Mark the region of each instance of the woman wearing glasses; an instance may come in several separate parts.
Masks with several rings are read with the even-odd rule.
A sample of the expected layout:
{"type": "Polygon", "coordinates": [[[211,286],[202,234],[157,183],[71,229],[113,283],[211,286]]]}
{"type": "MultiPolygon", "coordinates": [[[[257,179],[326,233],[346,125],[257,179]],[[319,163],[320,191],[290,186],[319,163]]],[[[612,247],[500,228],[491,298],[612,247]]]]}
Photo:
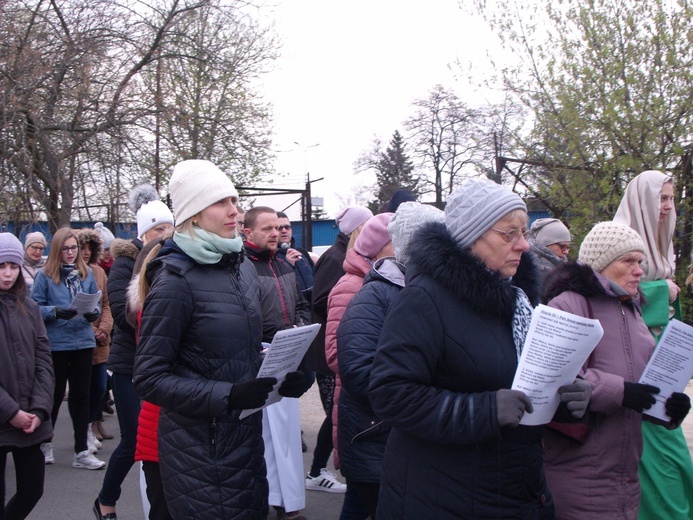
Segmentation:
{"type": "MultiPolygon", "coordinates": [[[[526,241],[528,217],[525,204],[516,193],[489,181],[469,179],[450,195],[445,212],[445,223],[427,223],[415,236],[406,275],[406,284],[390,308],[381,332],[371,374],[369,397],[375,413],[393,427],[387,442],[377,512],[377,520],[419,518],[513,518],[536,519],[553,518],[553,503],[544,478],[541,449],[542,426],[519,426],[523,414],[532,412],[532,403],[523,392],[510,390],[532,314],[532,306],[538,302],[539,277],[526,241]]],[[[570,393],[574,399],[564,403],[576,417],[584,415],[589,395],[579,382],[570,393]]]]}
{"type": "Polygon", "coordinates": [[[569,230],[560,220],[553,218],[544,218],[535,220],[530,229],[531,235],[527,242],[530,244],[530,250],[534,255],[542,277],[543,277],[563,262],[567,261],[571,243],[571,235],[569,230]]]}
{"type": "Polygon", "coordinates": [[[45,236],[40,232],[31,232],[26,235],[24,245],[24,260],[22,264],[22,274],[26,284],[28,293],[30,293],[35,279],[38,272],[43,266],[45,262],[43,256],[45,250],[47,246],[47,242],[45,236]]]}
{"type": "MultiPolygon", "coordinates": [[[[91,323],[99,319],[100,311],[98,305],[91,311],[79,316],[76,310],[69,308],[78,292],[93,294],[99,292],[94,275],[81,256],[79,251],[77,231],[68,228],[60,228],[53,237],[50,252],[44,268],[37,274],[31,296],[39,305],[49,338],[55,374],[55,386],[53,406],[51,414],[52,423],[55,425],[68,381],[69,385],[68,406],[74,429],[74,448],[73,467],[87,469],[101,469],[106,464],[92,455],[87,446],[87,432],[89,420],[89,391],[91,380],[93,351],[96,345],[95,337],[91,323]]],[[[46,442],[42,447],[47,465],[54,463],[53,447],[51,442],[46,442]]]]}

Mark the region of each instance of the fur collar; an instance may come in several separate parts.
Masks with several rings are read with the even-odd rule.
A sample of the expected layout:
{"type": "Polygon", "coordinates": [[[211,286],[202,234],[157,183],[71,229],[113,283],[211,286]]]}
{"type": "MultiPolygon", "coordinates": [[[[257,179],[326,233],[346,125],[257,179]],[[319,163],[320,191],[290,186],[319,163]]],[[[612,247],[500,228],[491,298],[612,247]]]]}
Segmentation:
{"type": "Polygon", "coordinates": [[[542,302],[546,303],[560,294],[567,291],[574,292],[588,298],[599,296],[608,296],[609,293],[592,268],[586,265],[573,262],[569,262],[564,264],[559,265],[547,274],[544,283],[544,290],[542,296],[542,302]]]}
{"type": "Polygon", "coordinates": [[[138,239],[129,240],[119,239],[114,239],[110,246],[111,255],[114,259],[120,257],[129,257],[133,259],[136,259],[142,246],[142,242],[138,239]]]}
{"type": "Polygon", "coordinates": [[[422,245],[413,249],[407,269],[407,283],[418,275],[431,277],[439,284],[448,289],[478,313],[496,315],[508,320],[512,319],[515,307],[516,295],[513,286],[521,287],[534,307],[539,301],[539,286],[540,280],[538,270],[531,255],[526,253],[522,257],[517,273],[510,282],[501,278],[499,274],[488,270],[483,262],[471,254],[468,248],[462,249],[454,240],[444,224],[436,222],[424,226],[415,234],[414,243],[422,245]]]}

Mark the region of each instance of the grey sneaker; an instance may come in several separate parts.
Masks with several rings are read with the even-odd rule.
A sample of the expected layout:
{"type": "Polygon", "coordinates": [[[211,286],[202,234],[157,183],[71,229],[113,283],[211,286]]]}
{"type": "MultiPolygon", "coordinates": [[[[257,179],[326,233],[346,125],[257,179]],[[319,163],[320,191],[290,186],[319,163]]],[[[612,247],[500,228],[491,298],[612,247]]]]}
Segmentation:
{"type": "Polygon", "coordinates": [[[46,466],[55,462],[53,450],[53,444],[49,442],[43,442],[40,447],[42,452],[44,456],[46,466]]]}
{"type": "Polygon", "coordinates": [[[319,477],[313,477],[309,474],[307,475],[305,483],[306,489],[333,493],[346,493],[347,485],[339,481],[335,474],[322,467],[319,477]]]}
{"type": "Polygon", "coordinates": [[[100,460],[90,453],[88,449],[79,453],[76,453],[74,456],[72,465],[76,468],[88,469],[92,470],[105,468],[106,463],[100,460]]]}

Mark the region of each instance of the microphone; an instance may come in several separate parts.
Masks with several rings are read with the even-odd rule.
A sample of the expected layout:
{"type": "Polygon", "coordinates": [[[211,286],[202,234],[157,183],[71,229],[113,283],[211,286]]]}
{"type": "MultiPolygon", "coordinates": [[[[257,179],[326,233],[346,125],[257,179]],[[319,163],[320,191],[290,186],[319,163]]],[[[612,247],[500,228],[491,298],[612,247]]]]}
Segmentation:
{"type": "Polygon", "coordinates": [[[285,242],[283,242],[279,244],[279,249],[284,250],[286,250],[290,248],[290,244],[285,242]]]}

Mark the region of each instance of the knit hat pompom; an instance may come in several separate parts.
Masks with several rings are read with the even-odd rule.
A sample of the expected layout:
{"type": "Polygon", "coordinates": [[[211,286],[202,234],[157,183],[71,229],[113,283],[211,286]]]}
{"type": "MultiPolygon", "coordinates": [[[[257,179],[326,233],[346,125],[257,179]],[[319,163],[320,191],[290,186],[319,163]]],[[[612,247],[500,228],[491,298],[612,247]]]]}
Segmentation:
{"type": "Polygon", "coordinates": [[[526,211],[526,206],[519,195],[506,188],[487,179],[467,179],[448,197],[445,212],[445,222],[448,229],[457,243],[464,248],[469,247],[499,220],[512,211],[519,209],[526,211]]]}
{"type": "Polygon", "coordinates": [[[367,220],[354,244],[355,251],[367,258],[372,259],[381,251],[381,249],[391,242],[391,238],[388,232],[388,225],[393,213],[381,213],[367,220]]]}
{"type": "Polygon", "coordinates": [[[349,235],[355,230],[369,219],[373,217],[373,213],[367,208],[359,206],[348,206],[339,211],[335,219],[341,233],[349,235]]]}
{"type": "Polygon", "coordinates": [[[136,213],[138,238],[142,238],[149,230],[162,223],[167,223],[174,224],[174,220],[173,215],[169,208],[160,200],[160,196],[153,186],[147,184],[143,184],[134,187],[130,192],[128,198],[128,203],[132,211],[136,213]]]}
{"type": "Polygon", "coordinates": [[[611,263],[626,254],[635,251],[645,253],[645,246],[639,234],[631,228],[622,224],[609,221],[598,223],[592,228],[583,241],[579,251],[578,262],[588,265],[598,272],[601,272],[611,263]]]}
{"type": "Polygon", "coordinates": [[[10,262],[20,266],[23,264],[24,254],[24,250],[21,243],[12,233],[4,232],[0,234],[0,264],[10,262]]]}
{"type": "Polygon", "coordinates": [[[396,259],[401,263],[406,265],[410,257],[409,251],[414,233],[425,224],[431,222],[444,222],[445,218],[444,212],[438,209],[433,206],[416,202],[405,202],[401,203],[389,222],[388,230],[391,237],[396,259]]]}
{"type": "Polygon", "coordinates": [[[47,246],[47,241],[43,233],[37,231],[35,232],[27,233],[26,237],[25,235],[24,247],[25,251],[31,244],[40,243],[45,247],[47,246]]]}
{"type": "Polygon", "coordinates": [[[185,160],[175,166],[169,182],[169,191],[173,206],[176,224],[180,224],[215,203],[229,197],[238,198],[238,194],[230,178],[211,162],[206,160],[185,160]]]}

